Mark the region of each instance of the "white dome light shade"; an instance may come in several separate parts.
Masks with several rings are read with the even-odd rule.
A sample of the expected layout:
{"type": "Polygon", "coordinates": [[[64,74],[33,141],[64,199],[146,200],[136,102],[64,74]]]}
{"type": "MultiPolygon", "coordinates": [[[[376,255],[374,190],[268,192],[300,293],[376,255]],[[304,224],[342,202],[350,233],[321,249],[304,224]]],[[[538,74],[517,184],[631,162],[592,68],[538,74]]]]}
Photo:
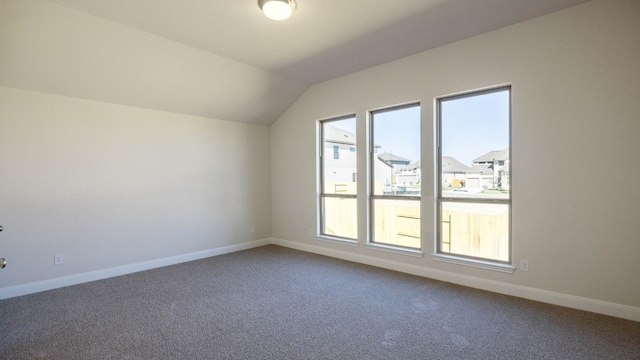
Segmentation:
{"type": "Polygon", "coordinates": [[[264,14],[270,19],[279,21],[287,19],[293,12],[296,8],[296,4],[294,0],[260,0],[258,3],[264,14]]]}

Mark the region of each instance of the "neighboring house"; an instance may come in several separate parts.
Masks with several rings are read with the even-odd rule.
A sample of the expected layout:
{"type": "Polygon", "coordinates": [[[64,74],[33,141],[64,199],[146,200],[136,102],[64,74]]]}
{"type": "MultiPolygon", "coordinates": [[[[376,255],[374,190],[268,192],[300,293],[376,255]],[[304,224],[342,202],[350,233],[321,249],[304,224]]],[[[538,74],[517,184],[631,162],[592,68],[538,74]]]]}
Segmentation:
{"type": "Polygon", "coordinates": [[[473,160],[473,165],[470,167],[463,164],[454,158],[449,156],[443,156],[442,171],[442,176],[441,180],[443,186],[475,188],[496,188],[509,189],[509,148],[502,150],[489,152],[473,160]]]}
{"type": "Polygon", "coordinates": [[[451,186],[456,187],[462,187],[466,186],[467,173],[468,174],[474,171],[472,168],[463,164],[456,159],[450,156],[442,156],[442,176],[441,180],[443,186],[447,187],[451,186]]]}
{"type": "MultiPolygon", "coordinates": [[[[324,129],[323,140],[324,178],[325,192],[334,193],[340,193],[344,192],[355,193],[355,189],[357,178],[357,168],[356,135],[346,130],[335,127],[329,124],[325,124],[324,129]]],[[[376,156],[374,164],[375,170],[375,186],[383,187],[391,184],[393,166],[376,156]]]]}
{"type": "Polygon", "coordinates": [[[470,168],[471,170],[466,174],[466,178],[464,186],[470,188],[496,188],[495,184],[494,177],[493,169],[491,165],[477,165],[470,168]]]}
{"type": "Polygon", "coordinates": [[[503,150],[491,151],[473,160],[473,166],[480,165],[493,165],[495,164],[499,166],[505,166],[509,159],[509,149],[507,148],[503,150]]]}
{"type": "Polygon", "coordinates": [[[510,170],[509,147],[503,150],[491,151],[473,160],[473,167],[475,176],[473,178],[467,177],[469,184],[466,186],[475,187],[482,187],[508,189],[510,185],[509,176],[510,170]]]}
{"type": "MultiPolygon", "coordinates": [[[[324,169],[325,191],[330,193],[337,192],[347,192],[347,186],[354,186],[357,179],[357,173],[356,138],[355,134],[343,129],[338,128],[325,123],[323,137],[324,141],[323,148],[324,169]]],[[[349,191],[355,193],[355,188],[349,191]]]]}
{"type": "Polygon", "coordinates": [[[416,161],[407,165],[398,167],[394,169],[394,173],[396,180],[396,184],[401,186],[414,185],[420,183],[421,175],[421,161],[416,161]]]}
{"type": "Polygon", "coordinates": [[[394,170],[393,165],[388,163],[380,158],[381,157],[376,155],[374,165],[374,194],[383,194],[386,192],[388,192],[391,187],[393,182],[393,178],[394,170]]]}
{"type": "Polygon", "coordinates": [[[378,155],[378,159],[388,164],[392,168],[391,179],[391,184],[385,184],[385,194],[396,194],[400,191],[404,192],[408,191],[411,192],[415,192],[415,189],[411,190],[406,189],[407,186],[411,186],[419,184],[420,180],[420,162],[418,161],[412,163],[409,159],[386,152],[378,155]]]}
{"type": "Polygon", "coordinates": [[[393,166],[394,168],[398,166],[405,166],[410,164],[411,160],[395,155],[394,154],[385,152],[386,153],[379,154],[378,157],[379,158],[389,164],[393,166]]]}
{"type": "MultiPolygon", "coordinates": [[[[449,156],[443,156],[441,181],[444,186],[475,188],[509,188],[509,148],[502,150],[489,152],[473,160],[472,167],[463,164],[453,157],[449,156]]],[[[356,135],[348,131],[325,123],[324,130],[324,169],[325,191],[332,193],[348,192],[355,193],[357,178],[356,135]]],[[[374,187],[381,193],[390,189],[392,185],[401,186],[409,186],[419,184],[421,175],[421,161],[412,162],[400,156],[389,153],[383,153],[375,156],[374,169],[374,187]]]]}

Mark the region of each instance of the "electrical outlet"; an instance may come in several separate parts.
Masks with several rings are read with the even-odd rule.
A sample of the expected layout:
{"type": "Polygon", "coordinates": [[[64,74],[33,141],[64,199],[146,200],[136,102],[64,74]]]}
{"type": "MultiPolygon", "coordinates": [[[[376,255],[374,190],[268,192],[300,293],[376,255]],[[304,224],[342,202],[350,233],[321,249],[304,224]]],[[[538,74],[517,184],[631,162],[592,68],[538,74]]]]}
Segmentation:
{"type": "Polygon", "coordinates": [[[312,228],[309,228],[308,231],[308,236],[314,236],[314,232],[312,228]]]}
{"type": "Polygon", "coordinates": [[[64,261],[63,254],[55,254],[54,257],[54,265],[59,265],[63,264],[64,261]]]}
{"type": "Polygon", "coordinates": [[[252,226],[250,226],[250,233],[254,233],[255,232],[255,228],[252,224],[252,226]]]}
{"type": "Polygon", "coordinates": [[[520,260],[520,270],[524,272],[529,272],[529,260],[520,260]]]}

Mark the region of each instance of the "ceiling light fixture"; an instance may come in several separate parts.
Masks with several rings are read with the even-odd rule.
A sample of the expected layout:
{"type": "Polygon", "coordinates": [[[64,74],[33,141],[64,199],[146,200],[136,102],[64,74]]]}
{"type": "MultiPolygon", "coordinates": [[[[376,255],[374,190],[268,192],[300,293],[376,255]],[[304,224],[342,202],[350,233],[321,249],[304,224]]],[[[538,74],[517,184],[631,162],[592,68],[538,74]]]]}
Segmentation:
{"type": "Polygon", "coordinates": [[[278,21],[287,19],[296,9],[296,4],[295,0],[259,0],[258,3],[259,6],[267,17],[273,20],[277,20],[278,21]]]}

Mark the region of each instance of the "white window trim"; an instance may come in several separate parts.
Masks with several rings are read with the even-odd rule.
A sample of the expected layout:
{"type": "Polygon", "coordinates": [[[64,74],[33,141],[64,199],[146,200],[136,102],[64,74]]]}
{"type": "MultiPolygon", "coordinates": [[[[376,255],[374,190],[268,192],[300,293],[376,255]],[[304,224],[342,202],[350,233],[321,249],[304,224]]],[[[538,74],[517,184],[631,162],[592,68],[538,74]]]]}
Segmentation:
{"type": "Polygon", "coordinates": [[[424,252],[419,249],[415,249],[400,247],[379,243],[370,242],[366,244],[366,248],[372,250],[387,252],[402,255],[422,258],[424,256],[424,252]]]}
{"type": "MultiPolygon", "coordinates": [[[[316,239],[345,244],[354,243],[357,245],[358,239],[343,237],[333,236],[322,233],[324,221],[322,217],[323,211],[323,206],[322,202],[324,198],[342,198],[355,199],[357,200],[358,194],[326,194],[323,192],[324,180],[324,164],[323,166],[324,149],[323,145],[324,137],[323,123],[352,118],[357,121],[356,114],[349,114],[331,118],[323,119],[317,121],[317,132],[320,136],[317,137],[317,141],[316,148],[318,152],[316,156],[316,178],[317,186],[316,193],[317,203],[316,207],[317,215],[317,224],[316,239]]],[[[356,145],[356,152],[357,150],[357,143],[356,145]]]]}
{"type": "Polygon", "coordinates": [[[321,234],[320,233],[316,235],[316,240],[326,242],[335,243],[345,245],[358,247],[358,240],[356,239],[347,238],[335,237],[327,235],[321,234]]]}
{"type": "MultiPolygon", "coordinates": [[[[414,107],[422,108],[421,101],[414,101],[403,104],[371,110],[368,111],[367,122],[367,165],[368,169],[367,174],[367,185],[368,189],[367,198],[367,227],[366,248],[376,250],[404,255],[420,257],[424,257],[424,247],[422,234],[420,238],[420,248],[408,248],[396,246],[375,241],[374,236],[374,228],[373,210],[375,200],[385,200],[383,199],[395,200],[418,201],[422,213],[422,195],[416,196],[401,196],[375,195],[373,189],[373,180],[375,176],[374,164],[376,153],[374,148],[375,144],[374,139],[374,125],[373,127],[374,115],[377,112],[385,112],[414,107]]],[[[422,115],[420,115],[420,127],[422,130],[422,115]]],[[[422,232],[422,215],[421,213],[420,226],[422,232]]],[[[420,134],[420,145],[422,150],[422,137],[420,134]]]]}
{"type": "MultiPolygon", "coordinates": [[[[512,273],[517,269],[513,266],[512,229],[511,227],[512,193],[510,189],[510,196],[508,200],[496,199],[487,202],[505,204],[509,206],[509,259],[507,263],[502,263],[497,260],[489,259],[481,259],[469,258],[459,254],[443,252],[440,250],[441,246],[441,202],[451,200],[451,198],[443,197],[441,188],[442,184],[440,169],[440,165],[438,165],[436,170],[437,174],[436,183],[436,223],[435,246],[435,252],[432,256],[433,260],[477,268],[507,273],[512,273]]],[[[435,119],[437,127],[437,164],[440,164],[442,157],[440,145],[441,137],[441,123],[440,104],[443,99],[455,97],[465,97],[506,90],[508,90],[512,97],[512,88],[511,84],[504,84],[498,86],[475,90],[457,94],[453,94],[439,97],[435,99],[436,112],[435,119]]],[[[509,127],[510,125],[509,138],[509,150],[511,154],[512,146],[511,140],[512,138],[511,127],[512,117],[511,100],[510,98],[509,127]]],[[[485,202],[475,199],[471,199],[470,203],[485,202]]],[[[454,198],[456,202],[460,198],[454,198]]]]}
{"type": "Polygon", "coordinates": [[[515,267],[509,264],[502,264],[490,261],[472,259],[441,253],[433,253],[432,256],[433,260],[448,263],[466,266],[476,268],[500,272],[506,273],[513,274],[516,269],[515,267]]]}

